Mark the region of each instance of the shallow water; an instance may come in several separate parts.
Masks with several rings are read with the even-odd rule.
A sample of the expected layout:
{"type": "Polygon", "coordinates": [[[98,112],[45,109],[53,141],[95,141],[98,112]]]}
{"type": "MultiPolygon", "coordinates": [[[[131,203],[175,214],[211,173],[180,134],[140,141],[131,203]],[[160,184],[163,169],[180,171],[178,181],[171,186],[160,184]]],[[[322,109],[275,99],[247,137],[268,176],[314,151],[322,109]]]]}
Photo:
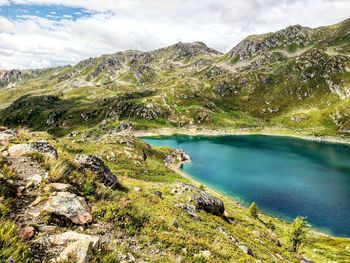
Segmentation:
{"type": "Polygon", "coordinates": [[[273,215],[289,220],[299,215],[306,216],[310,224],[326,232],[341,236],[350,236],[350,147],[346,145],[323,143],[292,138],[271,136],[253,135],[246,136],[220,136],[216,137],[188,136],[176,136],[153,138],[142,138],[149,143],[158,146],[168,146],[176,148],[181,148],[191,155],[193,162],[185,165],[181,169],[193,178],[224,193],[239,199],[246,204],[255,201],[262,210],[273,215]]]}

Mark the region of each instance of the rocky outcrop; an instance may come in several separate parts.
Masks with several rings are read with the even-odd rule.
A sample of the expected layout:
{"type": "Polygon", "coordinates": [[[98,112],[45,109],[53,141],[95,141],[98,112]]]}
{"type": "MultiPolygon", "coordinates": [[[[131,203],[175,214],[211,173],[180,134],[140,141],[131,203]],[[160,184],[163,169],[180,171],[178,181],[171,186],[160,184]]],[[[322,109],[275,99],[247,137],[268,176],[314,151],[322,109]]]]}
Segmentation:
{"type": "Polygon", "coordinates": [[[285,29],[278,31],[274,33],[270,33],[262,36],[255,36],[255,35],[248,37],[241,42],[237,45],[228,53],[228,58],[236,60],[243,60],[248,59],[257,55],[271,50],[275,48],[284,48],[290,45],[296,45],[300,47],[305,47],[311,43],[314,32],[311,28],[303,27],[299,25],[293,25],[295,26],[290,26],[285,29]]]}
{"type": "Polygon", "coordinates": [[[104,163],[103,161],[95,156],[89,155],[77,155],[75,159],[75,160],[78,165],[78,170],[82,172],[86,172],[89,171],[94,173],[99,181],[106,186],[110,187],[113,189],[117,189],[119,185],[119,182],[117,178],[104,163]]]}
{"type": "Polygon", "coordinates": [[[225,81],[218,83],[213,86],[213,91],[221,95],[222,96],[230,94],[232,94],[236,95],[240,93],[240,88],[237,87],[232,84],[229,83],[225,81]]]}
{"type": "Polygon", "coordinates": [[[130,132],[132,128],[132,124],[128,122],[124,121],[123,121],[115,128],[115,132],[119,133],[122,132],[130,132]]]}
{"type": "Polygon", "coordinates": [[[194,202],[195,200],[197,210],[203,210],[209,213],[216,215],[223,215],[225,209],[224,206],[223,202],[219,199],[206,192],[202,191],[194,195],[194,202]]]}
{"type": "Polygon", "coordinates": [[[79,225],[83,225],[92,222],[92,217],[89,206],[86,202],[83,197],[80,197],[74,194],[66,192],[59,192],[57,193],[53,193],[49,198],[45,206],[42,211],[50,214],[54,214],[58,216],[62,216],[68,219],[72,222],[79,225]]]}
{"type": "Polygon", "coordinates": [[[56,159],[58,158],[58,154],[56,149],[47,142],[45,141],[37,141],[39,142],[35,142],[28,144],[19,144],[10,146],[8,150],[10,156],[13,157],[18,157],[28,155],[32,153],[40,153],[52,158],[56,159]]]}
{"type": "Polygon", "coordinates": [[[169,166],[176,165],[181,165],[184,163],[190,162],[191,161],[191,157],[181,149],[177,149],[177,150],[166,156],[166,157],[164,160],[165,164],[169,166]]]}
{"type": "Polygon", "coordinates": [[[19,70],[11,70],[9,71],[1,71],[0,74],[0,87],[4,87],[10,84],[11,83],[13,83],[22,79],[22,72],[19,70]]]}

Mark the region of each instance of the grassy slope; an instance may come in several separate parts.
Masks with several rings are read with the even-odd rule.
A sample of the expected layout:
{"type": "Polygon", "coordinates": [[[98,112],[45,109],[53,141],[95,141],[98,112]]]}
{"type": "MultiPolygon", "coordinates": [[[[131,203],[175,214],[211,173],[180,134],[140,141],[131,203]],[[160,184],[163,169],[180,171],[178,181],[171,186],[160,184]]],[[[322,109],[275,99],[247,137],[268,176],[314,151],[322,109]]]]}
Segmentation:
{"type": "MultiPolygon", "coordinates": [[[[180,202],[187,203],[188,197],[171,193],[175,182],[191,183],[187,179],[166,168],[162,160],[169,149],[165,148],[150,148],[137,139],[126,136],[114,136],[96,141],[89,137],[84,140],[67,138],[54,139],[44,133],[22,134],[14,143],[37,140],[42,138],[47,139],[58,148],[60,157],[58,163],[71,163],[76,153],[85,153],[99,155],[119,178],[125,190],[119,191],[112,191],[101,186],[88,174],[84,176],[72,170],[66,173],[60,173],[57,177],[57,166],[51,163],[45,165],[50,171],[51,177],[40,186],[41,190],[49,182],[71,183],[74,187],[74,192],[85,197],[92,209],[94,217],[94,223],[103,222],[112,225],[111,229],[99,230],[99,234],[111,233],[113,238],[109,238],[110,242],[101,246],[100,253],[95,254],[95,262],[113,262],[119,258],[121,253],[131,252],[135,257],[154,262],[205,262],[251,262],[257,260],[264,262],[299,262],[298,255],[288,252],[286,234],[289,227],[288,223],[260,213],[258,220],[250,217],[247,209],[242,207],[233,200],[213,193],[224,201],[227,218],[231,218],[230,222],[219,217],[203,212],[198,213],[200,221],[191,217],[175,205],[180,202]],[[245,255],[230,239],[231,235],[252,249],[254,256],[245,255]],[[194,255],[207,250],[211,252],[210,258],[197,257],[194,255]],[[146,162],[138,161],[142,151],[147,151],[148,158],[146,162]],[[163,194],[162,200],[152,192],[159,189],[163,194]],[[112,151],[116,157],[115,161],[106,160],[112,151]],[[275,230],[268,229],[268,221],[275,226],[275,230]],[[133,146],[126,146],[121,141],[130,141],[133,146]],[[131,154],[133,158],[126,157],[126,150],[131,154]],[[135,187],[140,187],[142,191],[134,191],[135,187]],[[281,241],[281,246],[277,245],[276,240],[281,241]],[[219,227],[227,234],[220,233],[219,227]]],[[[309,231],[305,242],[299,251],[317,262],[328,262],[334,260],[338,262],[346,262],[350,257],[348,247],[350,243],[348,239],[328,237],[309,231]]],[[[21,259],[15,250],[25,250],[25,245],[18,240],[14,239],[12,256],[21,259]]],[[[11,202],[16,202],[15,197],[7,195],[2,183],[1,195],[7,199],[8,207],[11,208],[11,202]]],[[[94,226],[86,226],[85,232],[94,232],[94,226]]],[[[6,227],[7,221],[1,220],[1,231],[6,227]]],[[[7,177],[9,174],[3,165],[3,172],[7,177]]],[[[7,216],[3,215],[6,220],[7,216]]]]}

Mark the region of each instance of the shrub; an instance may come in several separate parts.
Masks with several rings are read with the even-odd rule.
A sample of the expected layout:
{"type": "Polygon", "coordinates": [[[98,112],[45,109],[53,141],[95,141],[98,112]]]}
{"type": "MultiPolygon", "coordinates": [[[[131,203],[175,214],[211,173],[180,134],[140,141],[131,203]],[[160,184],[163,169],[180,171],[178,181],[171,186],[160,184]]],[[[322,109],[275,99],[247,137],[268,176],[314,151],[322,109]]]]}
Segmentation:
{"type": "Polygon", "coordinates": [[[249,214],[254,218],[258,218],[258,208],[255,202],[251,203],[251,204],[249,208],[249,214]]]}
{"type": "Polygon", "coordinates": [[[298,216],[292,223],[288,232],[289,248],[289,250],[293,252],[297,252],[299,246],[303,241],[305,237],[305,230],[307,223],[306,218],[304,217],[298,216]]]}

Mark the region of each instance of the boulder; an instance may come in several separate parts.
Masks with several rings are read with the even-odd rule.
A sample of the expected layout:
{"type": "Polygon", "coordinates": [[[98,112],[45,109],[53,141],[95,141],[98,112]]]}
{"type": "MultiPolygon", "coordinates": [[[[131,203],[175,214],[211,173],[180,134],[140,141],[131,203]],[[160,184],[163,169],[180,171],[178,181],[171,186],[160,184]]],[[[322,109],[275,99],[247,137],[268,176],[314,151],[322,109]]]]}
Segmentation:
{"type": "Polygon", "coordinates": [[[117,189],[119,185],[119,182],[117,178],[104,163],[102,160],[94,156],[90,155],[77,155],[75,160],[77,163],[79,167],[78,168],[79,171],[84,172],[90,171],[96,174],[98,180],[106,186],[110,187],[113,189],[117,189]]]}
{"type": "Polygon", "coordinates": [[[79,225],[83,225],[92,221],[92,217],[89,206],[86,202],[83,197],[79,197],[74,194],[66,192],[60,192],[56,193],[53,193],[49,198],[45,206],[42,211],[65,217],[72,221],[74,223],[79,225]]]}
{"type": "Polygon", "coordinates": [[[200,191],[194,195],[194,198],[196,205],[197,210],[203,210],[209,213],[216,215],[223,215],[224,211],[224,206],[223,202],[219,199],[215,197],[214,197],[208,193],[203,191],[200,191]]]}
{"type": "Polygon", "coordinates": [[[87,263],[91,262],[92,252],[92,242],[88,240],[79,240],[81,241],[76,241],[72,243],[71,243],[64,249],[56,260],[56,262],[67,262],[67,260],[74,260],[74,262],[79,263],[87,263]]]}
{"type": "Polygon", "coordinates": [[[26,155],[33,153],[40,153],[48,156],[52,158],[57,159],[58,157],[57,150],[48,143],[49,142],[43,141],[39,141],[34,143],[26,144],[19,144],[10,146],[8,150],[10,156],[13,157],[18,157],[26,155]]]}

